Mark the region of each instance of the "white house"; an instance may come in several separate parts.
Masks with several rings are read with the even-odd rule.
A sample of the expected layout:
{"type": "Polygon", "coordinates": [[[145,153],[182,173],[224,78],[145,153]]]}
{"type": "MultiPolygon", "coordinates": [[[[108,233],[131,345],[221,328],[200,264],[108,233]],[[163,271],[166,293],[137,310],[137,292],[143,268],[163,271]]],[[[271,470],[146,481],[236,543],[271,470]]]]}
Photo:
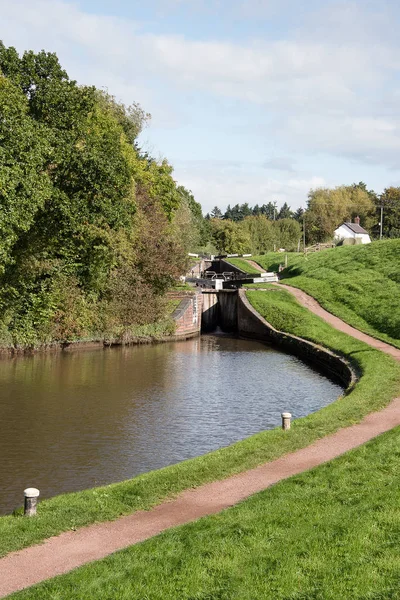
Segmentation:
{"type": "Polygon", "coordinates": [[[339,240],[353,239],[355,243],[359,243],[366,244],[371,242],[370,236],[367,231],[360,226],[360,220],[359,216],[354,218],[354,223],[344,223],[334,231],[334,239],[339,240]]]}

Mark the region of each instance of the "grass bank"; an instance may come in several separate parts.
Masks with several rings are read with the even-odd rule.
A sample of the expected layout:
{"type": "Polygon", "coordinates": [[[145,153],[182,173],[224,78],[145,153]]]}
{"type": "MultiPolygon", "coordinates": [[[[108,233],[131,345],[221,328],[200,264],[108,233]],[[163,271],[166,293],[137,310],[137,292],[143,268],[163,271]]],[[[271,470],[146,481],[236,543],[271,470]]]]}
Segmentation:
{"type": "Polygon", "coordinates": [[[350,393],[316,413],[295,422],[289,436],[285,435],[279,428],[261,433],[218,451],[159,470],[145,474],[125,482],[56,497],[40,503],[37,519],[25,519],[20,516],[0,516],[0,555],[31,545],[55,534],[96,522],[111,520],[140,509],[147,509],[175,495],[185,489],[230,476],[276,458],[284,454],[306,446],[312,442],[347,425],[358,422],[367,413],[381,408],[400,393],[400,365],[390,357],[334,329],[299,305],[286,291],[278,289],[273,292],[249,292],[249,297],[254,306],[278,328],[284,325],[285,330],[324,344],[333,350],[345,354],[362,374],[361,379],[350,393]],[[282,312],[287,314],[287,319],[283,322],[282,312]]]}
{"type": "Polygon", "coordinates": [[[399,450],[400,428],[398,428],[329,463],[280,483],[221,513],[169,531],[138,545],[12,596],[16,600],[76,599],[162,600],[229,600],[236,598],[243,600],[335,600],[349,598],[353,600],[386,600],[399,598],[398,577],[399,518],[398,491],[400,485],[399,450]]]}
{"type": "MultiPolygon", "coordinates": [[[[339,247],[310,254],[306,258],[302,255],[288,253],[288,268],[283,271],[281,275],[283,282],[302,289],[318,300],[325,309],[366,333],[400,348],[400,239],[374,242],[367,245],[339,247]]],[[[275,253],[270,253],[263,256],[254,257],[256,261],[266,269],[276,270],[277,262],[284,263],[284,255],[275,253]]]]}
{"type": "Polygon", "coordinates": [[[240,269],[246,273],[254,275],[260,275],[260,271],[258,270],[245,259],[241,258],[228,258],[223,260],[230,263],[240,269]]]}

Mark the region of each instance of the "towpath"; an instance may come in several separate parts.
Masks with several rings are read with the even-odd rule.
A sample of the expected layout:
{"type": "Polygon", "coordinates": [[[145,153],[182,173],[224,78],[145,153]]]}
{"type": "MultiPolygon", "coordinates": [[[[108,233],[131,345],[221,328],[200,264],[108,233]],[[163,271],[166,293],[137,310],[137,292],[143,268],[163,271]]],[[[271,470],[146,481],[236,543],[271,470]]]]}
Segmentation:
{"type": "Polygon", "coordinates": [[[400,350],[391,345],[364,333],[349,325],[323,308],[314,298],[302,290],[280,282],[279,284],[275,284],[283,287],[292,293],[300,303],[312,312],[323,319],[335,328],[369,345],[390,355],[400,361],[400,350]]]}
{"type": "MultiPolygon", "coordinates": [[[[0,560],[0,597],[33,585],[47,579],[67,572],[84,564],[103,558],[116,551],[150,538],[170,528],[197,520],[201,517],[217,513],[282,480],[317,466],[342,454],[395,427],[400,425],[400,398],[396,398],[382,411],[368,415],[358,424],[340,430],[334,434],[319,440],[305,448],[235,476],[183,492],[175,499],[164,503],[148,511],[140,511],[114,521],[93,525],[53,537],[41,544],[16,552],[11,553],[0,560]]],[[[357,331],[322,309],[314,299],[295,288],[290,288],[298,300],[308,308],[331,323],[335,327],[392,355],[400,361],[400,351],[357,331]]]]}

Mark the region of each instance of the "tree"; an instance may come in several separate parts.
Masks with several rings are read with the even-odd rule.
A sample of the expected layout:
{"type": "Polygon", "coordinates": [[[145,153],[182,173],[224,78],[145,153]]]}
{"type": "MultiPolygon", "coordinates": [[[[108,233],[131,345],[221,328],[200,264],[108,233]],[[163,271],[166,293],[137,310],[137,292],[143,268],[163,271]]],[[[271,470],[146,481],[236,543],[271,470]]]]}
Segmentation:
{"type": "Polygon", "coordinates": [[[290,208],[288,204],[285,202],[282,206],[278,214],[277,218],[280,219],[289,219],[293,218],[293,213],[290,208]]]}
{"type": "Polygon", "coordinates": [[[380,221],[380,206],[383,206],[383,233],[384,237],[392,238],[396,238],[400,237],[400,187],[390,187],[385,189],[381,195],[377,204],[378,215],[380,221]]]}
{"type": "Polygon", "coordinates": [[[227,208],[223,216],[224,219],[232,220],[232,210],[230,204],[228,204],[227,208]]]}
{"type": "Polygon", "coordinates": [[[241,221],[242,219],[242,215],[241,208],[239,204],[237,204],[231,208],[231,217],[232,221],[237,222],[241,221]]]}
{"type": "Polygon", "coordinates": [[[257,254],[268,251],[272,251],[276,242],[276,237],[273,222],[268,219],[265,215],[260,215],[258,216],[253,216],[245,218],[242,224],[243,228],[247,231],[250,239],[250,250],[253,254],[257,254]]]}
{"type": "Polygon", "coordinates": [[[223,217],[222,212],[219,208],[218,206],[215,206],[211,212],[210,215],[212,219],[222,219],[223,217]]]}
{"type": "Polygon", "coordinates": [[[366,228],[370,227],[373,223],[375,210],[374,205],[368,192],[358,186],[340,186],[333,189],[325,188],[318,188],[309,192],[308,199],[308,207],[306,213],[306,237],[308,243],[323,242],[333,237],[334,230],[344,222],[351,222],[355,216],[360,216],[362,226],[366,228]]]}
{"type": "Polygon", "coordinates": [[[299,223],[293,219],[288,218],[278,220],[275,225],[278,230],[278,243],[279,247],[284,248],[288,251],[293,251],[297,249],[299,240],[301,236],[301,228],[299,223]]]}
{"type": "Polygon", "coordinates": [[[294,212],[293,217],[296,221],[300,222],[304,221],[303,220],[304,209],[301,207],[294,212]]]}
{"type": "Polygon", "coordinates": [[[275,220],[276,212],[276,208],[275,203],[270,202],[269,201],[267,205],[263,204],[261,208],[261,213],[265,215],[268,219],[273,220],[275,220]]]}
{"type": "Polygon", "coordinates": [[[0,74],[0,204],[1,208],[0,219],[0,273],[4,271],[5,266],[13,261],[12,254],[13,248],[21,235],[29,230],[39,210],[43,208],[51,193],[51,184],[46,168],[50,151],[50,145],[45,129],[33,121],[28,114],[28,103],[22,92],[9,80],[0,74]]]}
{"type": "Polygon", "coordinates": [[[150,323],[160,316],[164,292],[173,279],[185,269],[185,247],[209,237],[208,227],[202,217],[200,206],[186,188],[177,188],[171,165],[166,160],[158,161],[138,149],[136,138],[149,116],[136,103],[127,108],[110,95],[88,86],[78,86],[62,68],[55,54],[26,52],[21,58],[14,48],[6,48],[0,41],[0,259],[0,329],[7,332],[7,343],[35,344],[38,339],[45,341],[95,335],[127,325],[131,318],[150,323]]]}
{"type": "Polygon", "coordinates": [[[240,224],[227,220],[213,219],[210,221],[212,238],[219,253],[244,253],[249,251],[250,247],[250,237],[240,224]]]}

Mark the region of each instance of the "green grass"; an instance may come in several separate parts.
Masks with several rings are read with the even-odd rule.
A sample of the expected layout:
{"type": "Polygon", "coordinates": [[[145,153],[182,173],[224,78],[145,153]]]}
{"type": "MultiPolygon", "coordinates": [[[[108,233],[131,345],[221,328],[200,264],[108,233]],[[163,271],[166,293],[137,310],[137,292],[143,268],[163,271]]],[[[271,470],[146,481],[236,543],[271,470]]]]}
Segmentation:
{"type": "Polygon", "coordinates": [[[241,258],[228,258],[223,260],[230,263],[245,272],[249,274],[260,275],[260,271],[258,270],[245,259],[241,258]]]}
{"type": "Polygon", "coordinates": [[[287,256],[287,262],[289,266],[296,264],[303,259],[303,253],[287,252],[289,253],[269,252],[262,255],[254,256],[253,260],[268,272],[278,272],[279,268],[279,265],[285,265],[285,256],[287,256]]]}
{"type": "MultiPolygon", "coordinates": [[[[400,239],[372,243],[367,245],[339,247],[311,254],[306,257],[288,253],[289,265],[282,274],[283,282],[301,288],[319,301],[323,307],[360,330],[400,348],[400,239]]],[[[265,268],[273,268],[275,259],[273,254],[254,258],[265,268]]]]}
{"type": "Polygon", "coordinates": [[[26,519],[20,516],[0,516],[0,555],[25,547],[58,533],[96,522],[111,520],[140,509],[147,509],[185,489],[218,479],[222,479],[303,447],[316,440],[345,426],[359,421],[365,415],[386,405],[393,398],[400,394],[400,365],[390,357],[337,331],[299,305],[290,294],[278,288],[275,292],[249,292],[250,301],[276,326],[318,342],[323,340],[325,345],[348,356],[353,363],[363,375],[351,393],[308,417],[295,421],[289,436],[284,434],[279,428],[260,433],[226,448],[179,464],[145,474],[125,482],[57,497],[40,502],[36,519],[26,519]]]}
{"type": "Polygon", "coordinates": [[[400,429],[398,428],[329,463],[280,483],[221,513],[166,532],[161,535],[96,562],[12,596],[16,600],[88,600],[140,600],[255,600],[379,600],[400,599],[399,576],[400,512],[398,500],[400,481],[400,429]]]}

